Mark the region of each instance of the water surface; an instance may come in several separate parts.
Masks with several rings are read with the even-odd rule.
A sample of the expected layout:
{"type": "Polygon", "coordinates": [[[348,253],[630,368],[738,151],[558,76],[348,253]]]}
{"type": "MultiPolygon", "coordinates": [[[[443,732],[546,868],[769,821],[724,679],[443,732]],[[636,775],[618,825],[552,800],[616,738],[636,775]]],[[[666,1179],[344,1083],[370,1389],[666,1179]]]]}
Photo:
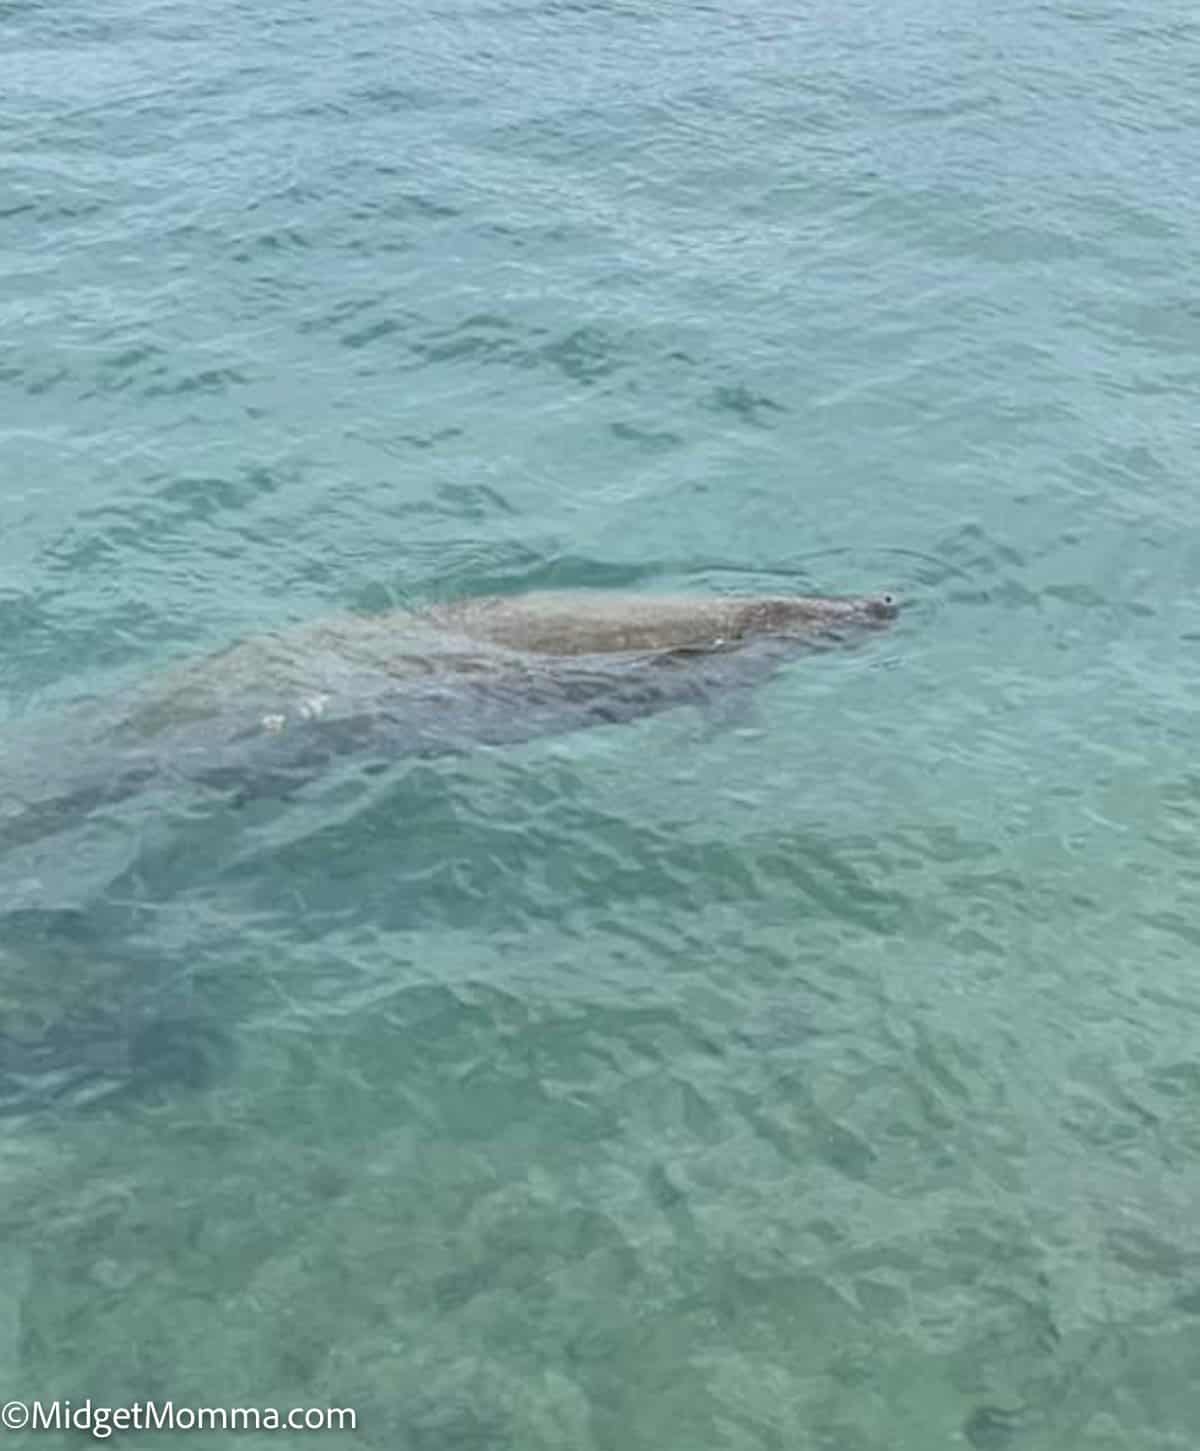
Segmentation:
{"type": "Polygon", "coordinates": [[[1183,4],[795,7],[455,0],[423,7],[70,0],[0,5],[0,700],[6,739],[46,742],[71,701],[126,692],[174,659],[329,611],[529,588],[900,590],[911,603],[897,632],[862,651],[797,662],[724,726],[692,711],[364,777],[349,769],[287,800],[232,805],[204,794],[122,805],[0,861],[0,1027],[5,1035],[0,1370],[6,1397],[357,1408],[359,1429],[329,1445],[602,1451],[1192,1448],[1200,1421],[1199,1082],[1196,502],[1198,21],[1183,4]]]}

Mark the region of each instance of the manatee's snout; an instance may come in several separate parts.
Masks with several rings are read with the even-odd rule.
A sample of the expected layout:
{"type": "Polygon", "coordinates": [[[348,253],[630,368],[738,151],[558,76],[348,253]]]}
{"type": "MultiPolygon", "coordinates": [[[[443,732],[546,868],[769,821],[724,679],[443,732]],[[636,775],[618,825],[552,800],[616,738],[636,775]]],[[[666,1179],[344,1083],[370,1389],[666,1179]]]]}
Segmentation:
{"type": "Polygon", "coordinates": [[[750,607],[743,630],[745,634],[777,634],[815,639],[851,637],[858,631],[885,629],[900,613],[900,601],[894,593],[885,592],[881,594],[833,597],[794,597],[767,601],[750,607]]]}
{"type": "Polygon", "coordinates": [[[900,600],[893,592],[885,592],[879,595],[868,597],[863,604],[863,611],[868,619],[881,625],[886,624],[896,619],[900,612],[900,600]]]}
{"type": "Polygon", "coordinates": [[[900,601],[894,593],[885,592],[875,595],[856,596],[819,602],[815,614],[818,620],[822,619],[835,629],[840,625],[873,629],[884,628],[898,617],[900,610],[900,601]]]}

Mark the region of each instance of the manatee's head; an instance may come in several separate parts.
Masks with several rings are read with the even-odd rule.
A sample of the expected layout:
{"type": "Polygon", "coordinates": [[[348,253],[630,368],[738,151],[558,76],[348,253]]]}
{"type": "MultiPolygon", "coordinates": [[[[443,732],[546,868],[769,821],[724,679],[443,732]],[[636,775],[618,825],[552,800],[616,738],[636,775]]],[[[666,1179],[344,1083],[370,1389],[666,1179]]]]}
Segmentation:
{"type": "Polygon", "coordinates": [[[837,597],[780,597],[747,602],[743,626],[743,633],[819,639],[824,638],[837,639],[864,631],[877,631],[888,627],[900,614],[900,602],[894,594],[885,592],[872,595],[837,597]]]}

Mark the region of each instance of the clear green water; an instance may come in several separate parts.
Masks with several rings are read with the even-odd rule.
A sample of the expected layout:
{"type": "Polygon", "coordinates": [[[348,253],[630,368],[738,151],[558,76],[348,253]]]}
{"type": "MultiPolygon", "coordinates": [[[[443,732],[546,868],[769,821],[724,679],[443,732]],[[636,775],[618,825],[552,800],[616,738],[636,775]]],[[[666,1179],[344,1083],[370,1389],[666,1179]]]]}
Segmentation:
{"type": "MultiPolygon", "coordinates": [[[[1200,26],[1190,5],[738,6],[454,0],[432,5],[16,0],[0,6],[0,676],[6,734],[241,634],[343,607],[546,584],[900,590],[913,602],[896,634],[859,654],[798,663],[760,693],[753,725],[716,732],[690,712],[316,789],[290,804],[118,811],[0,865],[0,1042],[40,1042],[72,1086],[0,1129],[0,1398],[356,1407],[360,1430],[320,1441],[412,1451],[877,1451],[1190,1448],[1200,1439],[1200,856],[1198,516],[1200,26]]],[[[195,1435],[190,1445],[265,1444],[257,1437],[195,1435]]]]}

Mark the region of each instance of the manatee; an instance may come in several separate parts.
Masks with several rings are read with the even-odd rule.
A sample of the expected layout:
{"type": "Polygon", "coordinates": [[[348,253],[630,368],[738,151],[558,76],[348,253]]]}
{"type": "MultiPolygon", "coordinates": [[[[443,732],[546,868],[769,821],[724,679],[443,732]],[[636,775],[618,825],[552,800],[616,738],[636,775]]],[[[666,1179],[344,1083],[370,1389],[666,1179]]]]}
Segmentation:
{"type": "MultiPolygon", "coordinates": [[[[19,874],[30,869],[23,845],[70,832],[97,810],[145,795],[153,802],[212,790],[231,802],[288,794],[344,760],[374,770],[395,759],[445,756],[605,724],[618,724],[686,705],[718,710],[804,651],[853,642],[889,626],[899,609],[889,595],[840,599],[629,596],[597,591],[476,599],[372,616],[345,614],[242,641],[203,659],[178,665],[138,690],[41,725],[23,754],[10,738],[0,742],[0,851],[9,848],[19,874]]],[[[67,1099],[78,1104],[201,1085],[230,1058],[235,1043],[219,1008],[211,1012],[189,969],[161,962],[157,943],[127,934],[130,904],[68,890],[64,906],[53,883],[47,902],[31,877],[31,897],[0,912],[0,1115],[67,1099]]],[[[43,847],[75,872],[74,848],[86,844],[65,836],[43,847]]],[[[82,879],[93,870],[90,839],[78,859],[82,879]]],[[[99,864],[107,871],[106,833],[98,832],[99,864]]]]}
{"type": "Polygon", "coordinates": [[[702,705],[765,678],[800,651],[850,641],[889,626],[899,611],[891,594],[848,597],[664,597],[584,591],[481,598],[373,616],[343,615],[241,642],[200,661],[183,665],[130,698],[90,711],[48,762],[39,748],[23,766],[0,760],[0,844],[10,845],[48,835],[98,808],[158,788],[185,784],[230,792],[236,799],[287,793],[348,756],[370,760],[447,755],[481,746],[501,746],[595,725],[625,722],[687,704],[702,705]]]}

